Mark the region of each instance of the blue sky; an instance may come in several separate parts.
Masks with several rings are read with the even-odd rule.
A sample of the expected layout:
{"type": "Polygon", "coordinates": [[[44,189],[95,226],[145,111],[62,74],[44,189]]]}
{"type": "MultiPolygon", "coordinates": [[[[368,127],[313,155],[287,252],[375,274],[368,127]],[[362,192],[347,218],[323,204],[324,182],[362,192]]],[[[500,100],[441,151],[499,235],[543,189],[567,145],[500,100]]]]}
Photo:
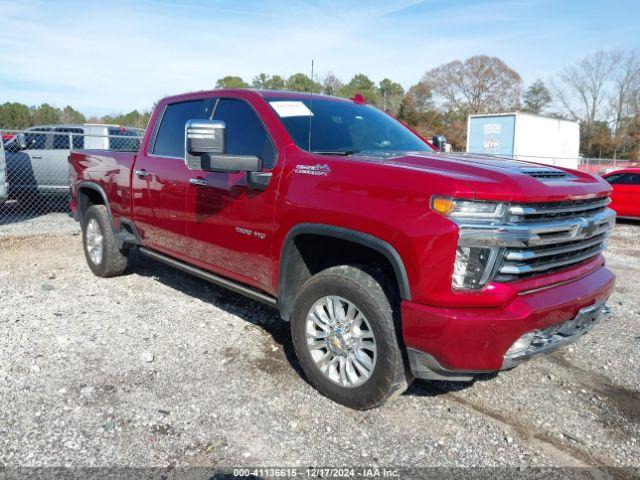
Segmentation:
{"type": "Polygon", "coordinates": [[[564,66],[599,48],[640,49],[640,10],[638,1],[540,0],[490,1],[372,0],[359,2],[346,0],[300,1],[296,0],[244,1],[155,0],[107,2],[9,0],[0,2],[0,102],[17,101],[35,105],[46,101],[61,107],[69,103],[89,115],[150,108],[157,99],[168,94],[212,88],[218,78],[231,74],[241,75],[248,81],[261,72],[286,76],[301,71],[308,74],[313,57],[318,75],[331,71],[344,81],[361,71],[377,82],[386,76],[408,87],[417,82],[427,70],[445,62],[478,54],[498,55],[521,74],[526,85],[537,78],[549,79],[564,66]]]}

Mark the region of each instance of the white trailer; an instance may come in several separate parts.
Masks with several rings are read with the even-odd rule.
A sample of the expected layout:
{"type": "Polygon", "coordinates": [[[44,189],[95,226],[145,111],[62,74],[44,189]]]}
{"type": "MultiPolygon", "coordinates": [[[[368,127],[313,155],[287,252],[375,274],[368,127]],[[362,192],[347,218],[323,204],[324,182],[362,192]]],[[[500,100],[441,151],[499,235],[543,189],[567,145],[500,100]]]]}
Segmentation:
{"type": "Polygon", "coordinates": [[[467,153],[498,155],[545,164],[577,169],[579,164],[579,123],[540,115],[522,112],[470,115],[468,119],[467,132],[467,153]]]}

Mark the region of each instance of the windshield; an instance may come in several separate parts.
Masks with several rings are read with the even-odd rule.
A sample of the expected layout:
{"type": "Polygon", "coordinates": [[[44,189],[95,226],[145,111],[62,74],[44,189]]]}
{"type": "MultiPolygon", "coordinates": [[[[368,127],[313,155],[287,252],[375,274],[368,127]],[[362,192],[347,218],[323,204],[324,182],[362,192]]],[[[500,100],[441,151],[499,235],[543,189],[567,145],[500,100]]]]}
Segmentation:
{"type": "Polygon", "coordinates": [[[286,98],[278,97],[266,97],[267,102],[276,113],[298,147],[305,150],[309,150],[309,137],[311,137],[311,151],[318,153],[349,155],[363,151],[433,151],[428,145],[408,129],[390,116],[373,107],[352,102],[331,100],[322,98],[304,99],[297,97],[286,98]],[[311,136],[308,132],[311,124],[311,136]]]}

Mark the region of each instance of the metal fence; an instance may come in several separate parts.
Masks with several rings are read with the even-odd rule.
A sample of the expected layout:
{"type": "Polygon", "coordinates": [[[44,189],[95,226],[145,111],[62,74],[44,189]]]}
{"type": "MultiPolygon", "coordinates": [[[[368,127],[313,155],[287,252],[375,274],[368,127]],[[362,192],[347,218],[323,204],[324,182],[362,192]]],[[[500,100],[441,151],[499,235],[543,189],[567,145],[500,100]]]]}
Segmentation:
{"type": "Polygon", "coordinates": [[[68,158],[72,149],[89,149],[127,151],[138,151],[143,133],[142,130],[109,125],[56,125],[50,126],[34,127],[25,131],[1,130],[2,144],[0,148],[0,237],[9,233],[29,235],[36,231],[40,233],[50,233],[48,224],[56,225],[69,223],[69,167],[68,158]]]}

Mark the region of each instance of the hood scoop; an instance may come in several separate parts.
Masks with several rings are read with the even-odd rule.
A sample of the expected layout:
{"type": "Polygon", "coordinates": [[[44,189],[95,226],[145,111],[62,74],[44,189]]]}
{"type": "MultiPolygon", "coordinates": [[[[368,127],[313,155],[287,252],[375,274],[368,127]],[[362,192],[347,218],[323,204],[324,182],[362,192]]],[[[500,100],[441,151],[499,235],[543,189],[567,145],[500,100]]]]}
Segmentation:
{"type": "Polygon", "coordinates": [[[575,177],[568,173],[558,169],[541,167],[542,168],[530,167],[522,167],[518,169],[521,172],[542,182],[548,182],[566,180],[574,179],[575,177]]]}

